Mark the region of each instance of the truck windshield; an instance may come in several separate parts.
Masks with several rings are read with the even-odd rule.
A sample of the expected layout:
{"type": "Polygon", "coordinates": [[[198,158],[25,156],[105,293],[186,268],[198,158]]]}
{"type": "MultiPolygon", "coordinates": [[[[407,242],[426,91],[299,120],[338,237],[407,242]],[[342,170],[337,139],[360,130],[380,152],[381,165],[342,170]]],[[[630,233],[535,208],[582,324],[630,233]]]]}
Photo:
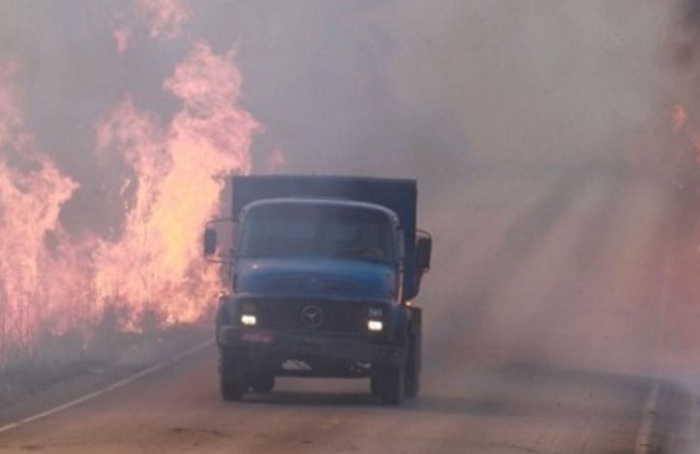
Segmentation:
{"type": "Polygon", "coordinates": [[[239,253],[242,257],[326,256],[389,263],[395,260],[394,233],[390,219],[384,212],[360,207],[334,206],[326,204],[296,204],[272,204],[252,208],[246,216],[241,233],[239,253]]]}

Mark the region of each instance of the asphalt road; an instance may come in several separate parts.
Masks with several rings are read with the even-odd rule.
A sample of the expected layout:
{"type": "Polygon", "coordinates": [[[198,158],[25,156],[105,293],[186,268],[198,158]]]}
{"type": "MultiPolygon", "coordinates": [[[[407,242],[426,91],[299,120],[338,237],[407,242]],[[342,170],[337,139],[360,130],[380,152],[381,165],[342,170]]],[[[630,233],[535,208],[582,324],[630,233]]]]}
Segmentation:
{"type": "MultiPolygon", "coordinates": [[[[281,379],[271,395],[250,395],[241,403],[224,403],[218,396],[214,349],[211,345],[125,385],[61,412],[0,432],[0,453],[40,452],[45,453],[378,453],[612,453],[693,452],[695,413],[692,395],[666,377],[665,353],[673,333],[666,321],[668,289],[661,278],[669,268],[664,236],[670,213],[666,192],[642,179],[575,175],[475,178],[475,182],[444,206],[425,210],[436,239],[434,268],[425,281],[421,304],[426,308],[424,384],[421,397],[398,408],[383,406],[368,394],[368,380],[319,380],[281,379]]],[[[101,387],[95,384],[85,387],[84,394],[101,387]]]]}
{"type": "Polygon", "coordinates": [[[282,380],[277,391],[269,396],[252,396],[243,403],[224,403],[218,398],[214,368],[215,352],[211,349],[129,385],[55,415],[22,426],[0,435],[0,452],[101,453],[206,452],[210,453],[383,452],[428,453],[592,452],[597,453],[630,452],[634,442],[645,391],[643,384],[617,377],[594,375],[522,365],[490,369],[471,367],[467,364],[443,379],[434,379],[426,388],[424,397],[401,408],[384,407],[368,396],[366,381],[282,380]]]}

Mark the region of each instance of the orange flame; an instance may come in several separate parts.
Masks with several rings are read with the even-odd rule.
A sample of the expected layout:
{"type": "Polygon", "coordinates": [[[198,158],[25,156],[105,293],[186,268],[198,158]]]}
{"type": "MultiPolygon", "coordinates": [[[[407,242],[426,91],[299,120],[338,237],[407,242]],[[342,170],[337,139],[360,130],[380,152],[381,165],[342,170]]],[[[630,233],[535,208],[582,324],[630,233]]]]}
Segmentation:
{"type": "Polygon", "coordinates": [[[29,344],[41,327],[45,327],[52,321],[54,288],[44,277],[62,269],[47,244],[61,233],[58,218],[62,204],[70,198],[77,185],[62,174],[48,157],[37,150],[33,138],[26,130],[13,85],[19,67],[16,61],[0,63],[0,149],[4,151],[0,156],[0,248],[0,352],[0,365],[9,358],[13,345],[29,344]]]}
{"type": "Polygon", "coordinates": [[[128,48],[131,40],[132,34],[132,30],[128,27],[120,27],[115,29],[112,33],[117,48],[118,54],[124,54],[128,48]]]}
{"type": "Polygon", "coordinates": [[[206,221],[215,214],[218,199],[225,182],[225,176],[233,172],[250,172],[249,148],[252,134],[258,127],[257,122],[236,104],[240,92],[241,76],[234,64],[232,55],[217,56],[205,45],[197,44],[187,60],[177,67],[174,77],[164,85],[183,101],[184,108],[175,118],[169,128],[161,130],[147,114],[138,111],[130,100],[123,102],[98,128],[98,148],[102,153],[120,152],[138,176],[138,181],[124,184],[138,186],[123,237],[118,243],[101,242],[96,259],[96,287],[99,296],[123,299],[139,311],[149,310],[161,314],[166,322],[191,321],[199,317],[221,288],[217,270],[203,265],[201,259],[200,236],[206,221]]]}
{"type": "MultiPolygon", "coordinates": [[[[201,257],[201,235],[206,221],[217,213],[219,197],[225,186],[225,177],[232,173],[248,173],[251,168],[250,148],[253,135],[260,127],[256,120],[238,105],[242,80],[232,52],[216,55],[206,44],[198,43],[163,86],[182,102],[182,110],[165,126],[148,113],[137,108],[129,96],[104,117],[96,128],[96,154],[101,159],[118,156],[130,169],[123,181],[120,195],[126,208],[124,228],[108,240],[95,235],[71,240],[59,223],[61,207],[79,186],[61,173],[48,156],[37,150],[32,134],[27,133],[14,86],[19,66],[15,60],[0,64],[0,239],[0,371],[18,349],[30,352],[41,333],[89,332],[99,323],[108,307],[117,307],[124,316],[122,329],[141,330],[146,321],[162,324],[195,321],[208,312],[222,286],[218,269],[205,265],[201,257]]],[[[188,16],[178,1],[138,0],[153,20],[152,36],[174,37],[188,16]]],[[[130,28],[117,29],[119,51],[125,50],[130,39],[130,28]]]]}
{"type": "Polygon", "coordinates": [[[673,108],[673,112],[674,132],[676,133],[680,132],[682,128],[686,125],[687,121],[687,113],[685,107],[681,104],[676,104],[673,108]]]}
{"type": "Polygon", "coordinates": [[[178,0],[139,0],[138,5],[141,14],[145,16],[148,22],[151,37],[163,39],[172,39],[180,36],[182,32],[182,28],[184,24],[190,17],[190,11],[178,0]]]}
{"type": "Polygon", "coordinates": [[[693,147],[695,154],[695,160],[698,165],[700,165],[700,136],[691,123],[689,126],[689,119],[687,111],[684,105],[680,104],[676,104],[673,108],[673,115],[674,133],[677,134],[685,130],[693,147]]]}

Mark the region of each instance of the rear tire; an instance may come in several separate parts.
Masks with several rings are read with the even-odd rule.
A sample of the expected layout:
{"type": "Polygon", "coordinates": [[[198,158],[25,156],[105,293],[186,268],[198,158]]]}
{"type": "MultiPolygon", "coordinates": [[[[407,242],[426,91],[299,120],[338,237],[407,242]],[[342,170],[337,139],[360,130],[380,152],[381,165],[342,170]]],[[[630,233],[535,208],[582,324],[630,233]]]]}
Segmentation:
{"type": "Polygon", "coordinates": [[[243,362],[238,359],[232,354],[223,349],[220,349],[219,356],[219,364],[220,394],[224,401],[239,401],[248,389],[247,369],[243,362]]]}
{"type": "Polygon", "coordinates": [[[371,375],[370,380],[370,390],[372,394],[379,397],[381,394],[381,378],[379,373],[376,372],[371,375]]]}
{"type": "Polygon", "coordinates": [[[414,398],[418,396],[420,389],[421,361],[421,350],[420,333],[416,333],[410,336],[405,378],[405,394],[407,398],[414,398]]]}
{"type": "Polygon", "coordinates": [[[411,320],[408,332],[407,341],[406,380],[405,385],[406,397],[410,398],[414,398],[418,396],[420,389],[420,382],[422,366],[422,309],[417,307],[410,307],[411,316],[411,320]]]}

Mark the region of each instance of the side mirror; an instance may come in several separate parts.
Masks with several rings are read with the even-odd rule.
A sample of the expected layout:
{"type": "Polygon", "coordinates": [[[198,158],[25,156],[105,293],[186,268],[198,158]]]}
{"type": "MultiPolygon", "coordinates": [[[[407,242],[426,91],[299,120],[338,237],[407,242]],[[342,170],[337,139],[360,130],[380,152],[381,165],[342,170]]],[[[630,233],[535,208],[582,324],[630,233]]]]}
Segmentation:
{"type": "Polygon", "coordinates": [[[207,222],[204,234],[203,242],[205,259],[209,262],[214,263],[225,263],[230,264],[233,258],[233,242],[235,237],[235,233],[233,227],[233,220],[228,217],[223,219],[217,219],[207,222]],[[221,223],[226,223],[232,227],[220,232],[214,227],[221,223]],[[218,233],[222,234],[221,243],[219,243],[218,233]]]}
{"type": "Polygon", "coordinates": [[[417,231],[416,244],[416,265],[419,271],[425,272],[430,269],[432,246],[432,238],[428,232],[422,231],[417,231]]]}
{"type": "Polygon", "coordinates": [[[216,251],[217,247],[217,234],[216,230],[211,228],[206,228],[204,235],[204,255],[209,256],[213,255],[216,251]]]}

